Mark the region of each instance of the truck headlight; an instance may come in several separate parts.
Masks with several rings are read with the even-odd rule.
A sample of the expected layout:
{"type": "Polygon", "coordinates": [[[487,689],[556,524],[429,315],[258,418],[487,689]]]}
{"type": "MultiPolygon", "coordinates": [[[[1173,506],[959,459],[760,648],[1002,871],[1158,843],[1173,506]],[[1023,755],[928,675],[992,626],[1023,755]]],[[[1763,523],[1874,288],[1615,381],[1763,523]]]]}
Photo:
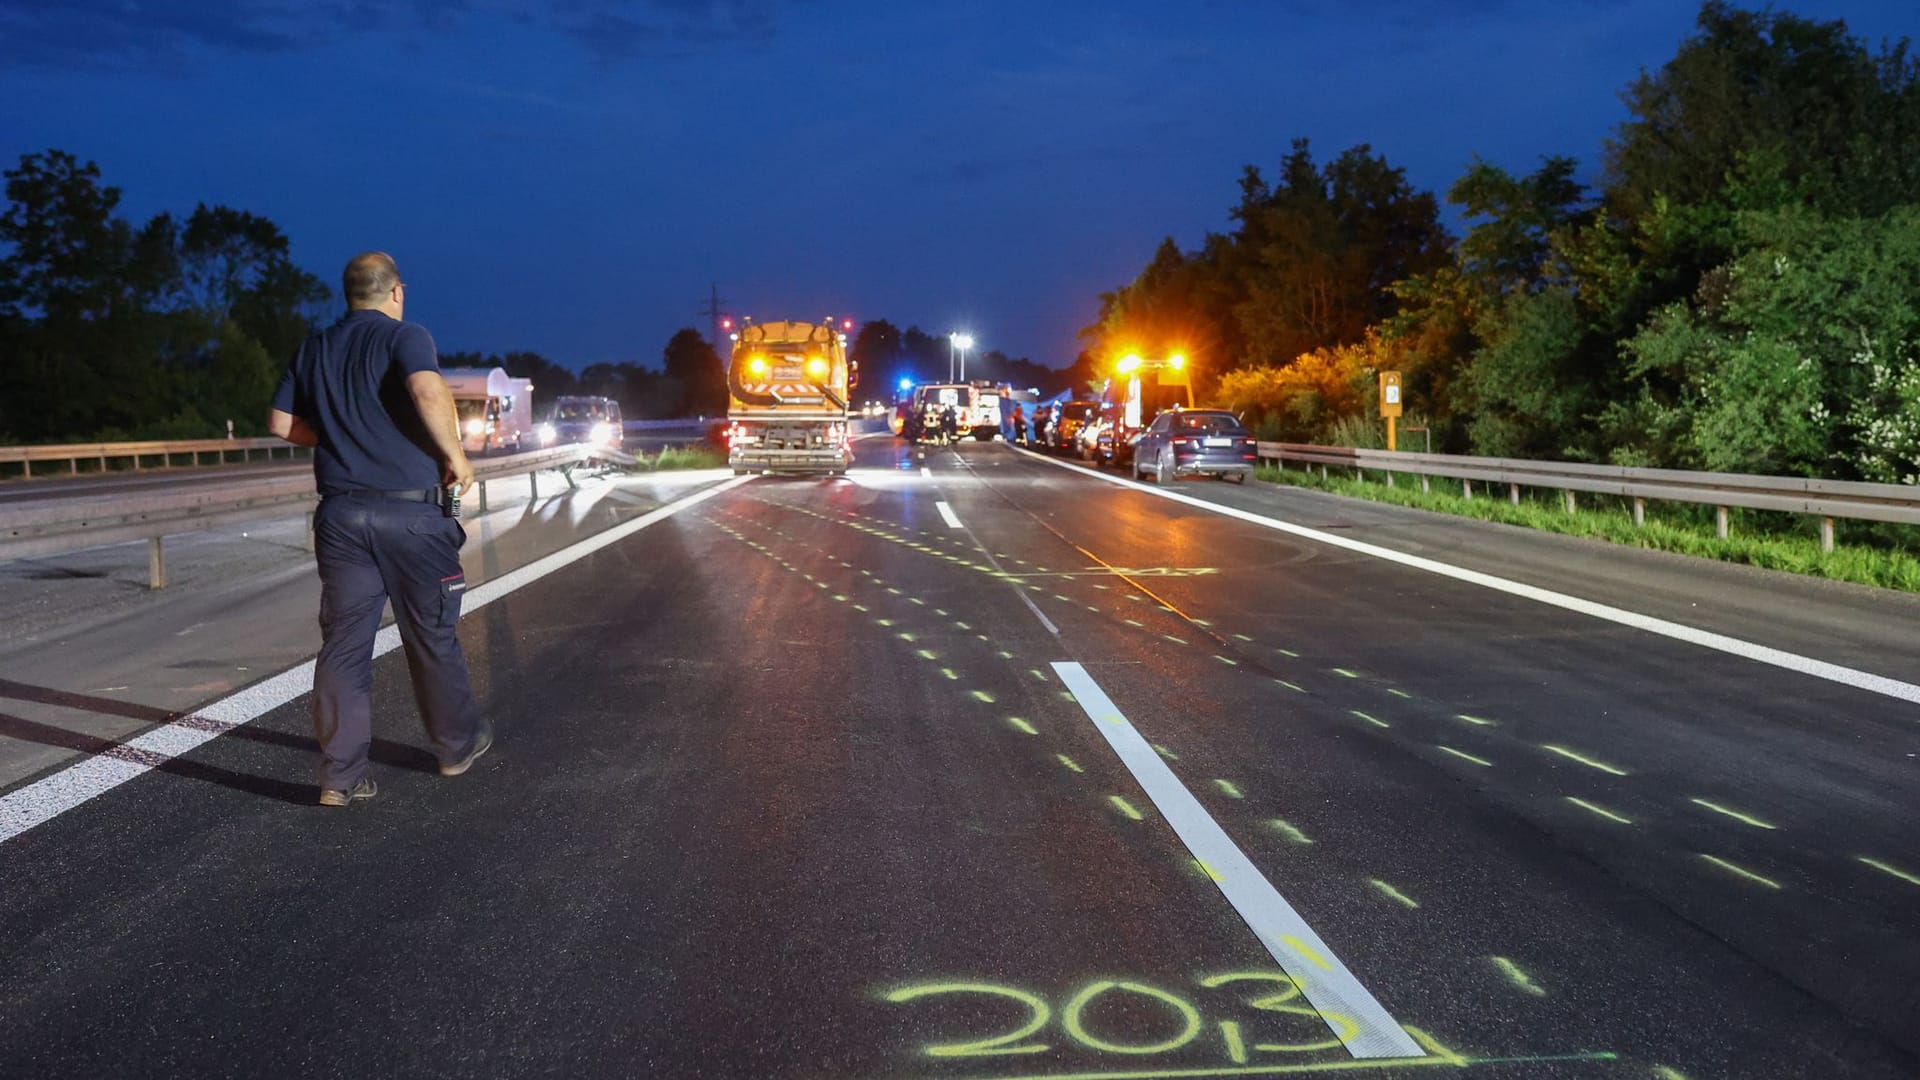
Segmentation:
{"type": "Polygon", "coordinates": [[[613,441],[614,431],[610,424],[600,422],[593,425],[589,433],[589,442],[595,445],[609,444],[613,441]]]}
{"type": "Polygon", "coordinates": [[[485,426],[484,421],[476,418],[467,421],[465,427],[466,434],[476,436],[484,434],[485,430],[485,426]]]}
{"type": "Polygon", "coordinates": [[[542,446],[553,444],[557,439],[557,431],[552,423],[541,423],[537,429],[537,437],[542,446]]]}

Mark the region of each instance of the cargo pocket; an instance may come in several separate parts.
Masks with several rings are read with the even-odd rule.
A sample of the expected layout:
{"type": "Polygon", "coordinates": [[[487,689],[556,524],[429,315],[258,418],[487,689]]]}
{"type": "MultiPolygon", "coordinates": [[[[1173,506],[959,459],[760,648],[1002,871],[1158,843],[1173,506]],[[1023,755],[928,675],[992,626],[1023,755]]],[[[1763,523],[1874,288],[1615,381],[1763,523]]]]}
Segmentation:
{"type": "Polygon", "coordinates": [[[442,627],[451,627],[456,625],[460,614],[461,602],[466,586],[464,573],[442,578],[440,585],[440,607],[438,624],[442,627]]]}

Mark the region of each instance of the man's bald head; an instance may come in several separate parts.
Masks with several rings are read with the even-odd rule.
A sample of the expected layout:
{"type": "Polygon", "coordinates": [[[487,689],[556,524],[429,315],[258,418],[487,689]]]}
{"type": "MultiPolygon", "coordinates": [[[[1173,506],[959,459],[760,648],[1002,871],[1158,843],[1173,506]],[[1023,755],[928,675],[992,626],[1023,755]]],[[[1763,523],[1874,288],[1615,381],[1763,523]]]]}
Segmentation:
{"type": "Polygon", "coordinates": [[[343,292],[350,309],[376,308],[387,302],[395,287],[402,283],[397,265],[391,256],[383,252],[371,251],[356,256],[348,262],[343,273],[343,292]]]}

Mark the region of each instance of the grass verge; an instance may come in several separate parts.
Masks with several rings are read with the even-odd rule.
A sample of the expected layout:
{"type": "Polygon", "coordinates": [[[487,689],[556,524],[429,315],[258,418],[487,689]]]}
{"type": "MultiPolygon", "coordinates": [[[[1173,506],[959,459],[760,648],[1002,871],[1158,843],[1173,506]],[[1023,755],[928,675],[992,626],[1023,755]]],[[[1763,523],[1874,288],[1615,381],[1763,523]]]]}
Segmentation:
{"type": "Polygon", "coordinates": [[[710,447],[698,445],[683,446],[665,446],[656,456],[636,455],[641,469],[651,471],[722,468],[727,466],[728,460],[725,453],[710,447]]]}
{"type": "Polygon", "coordinates": [[[1835,550],[1822,553],[1816,536],[1817,523],[1812,517],[1734,509],[1729,537],[1721,540],[1714,532],[1711,507],[1649,502],[1644,526],[1635,527],[1627,499],[1579,494],[1579,509],[1569,514],[1560,501],[1560,492],[1525,488],[1519,505],[1510,502],[1504,492],[1462,497],[1458,481],[1431,478],[1434,490],[1422,492],[1418,477],[1399,473],[1393,486],[1386,485],[1384,473],[1370,472],[1357,479],[1348,471],[1329,475],[1262,464],[1255,476],[1260,480],[1465,517],[1877,587],[1920,593],[1920,538],[1912,528],[1867,522],[1838,521],[1835,550]]]}

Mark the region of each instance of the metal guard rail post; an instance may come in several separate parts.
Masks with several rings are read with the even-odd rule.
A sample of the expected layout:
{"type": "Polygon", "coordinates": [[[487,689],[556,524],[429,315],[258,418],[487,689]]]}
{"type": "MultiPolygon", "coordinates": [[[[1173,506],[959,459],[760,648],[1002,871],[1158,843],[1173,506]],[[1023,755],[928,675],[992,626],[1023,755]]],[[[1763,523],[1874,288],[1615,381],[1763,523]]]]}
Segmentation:
{"type": "MultiPolygon", "coordinates": [[[[197,484],[190,490],[101,498],[78,497],[47,500],[0,508],[0,560],[28,558],[142,540],[149,541],[149,587],[156,589],[165,587],[164,537],[275,517],[310,515],[318,499],[311,474],[197,484]]],[[[477,461],[475,471],[476,481],[496,480],[548,470],[558,470],[572,487],[571,470],[596,460],[631,466],[636,459],[619,451],[572,445],[477,461]]]]}
{"type": "Polygon", "coordinates": [[[106,442],[50,445],[0,446],[0,464],[19,464],[25,477],[32,478],[34,462],[66,462],[70,473],[78,473],[80,460],[98,461],[99,472],[106,472],[110,461],[129,460],[134,471],[141,471],[143,458],[162,458],[162,467],[171,467],[173,456],[191,455],[196,466],[204,454],[218,454],[223,464],[230,453],[239,453],[243,461],[250,461],[252,452],[263,451],[270,461],[280,449],[287,449],[289,459],[298,459],[305,451],[274,436],[238,439],[210,439],[106,442]]]}
{"type": "Polygon", "coordinates": [[[1717,535],[1726,538],[1729,506],[1818,516],[1822,551],[1832,551],[1834,519],[1868,520],[1920,525],[1920,488],[1906,485],[1662,469],[1393,451],[1261,441],[1256,453],[1283,466],[1289,461],[1332,467],[1384,471],[1391,485],[1395,473],[1434,477],[1461,480],[1463,495],[1471,498],[1473,482],[1508,485],[1510,500],[1517,503],[1522,486],[1562,490],[1570,510],[1575,507],[1573,492],[1603,493],[1632,499],[1634,524],[1644,524],[1644,504],[1649,499],[1715,506],[1717,535]]]}

